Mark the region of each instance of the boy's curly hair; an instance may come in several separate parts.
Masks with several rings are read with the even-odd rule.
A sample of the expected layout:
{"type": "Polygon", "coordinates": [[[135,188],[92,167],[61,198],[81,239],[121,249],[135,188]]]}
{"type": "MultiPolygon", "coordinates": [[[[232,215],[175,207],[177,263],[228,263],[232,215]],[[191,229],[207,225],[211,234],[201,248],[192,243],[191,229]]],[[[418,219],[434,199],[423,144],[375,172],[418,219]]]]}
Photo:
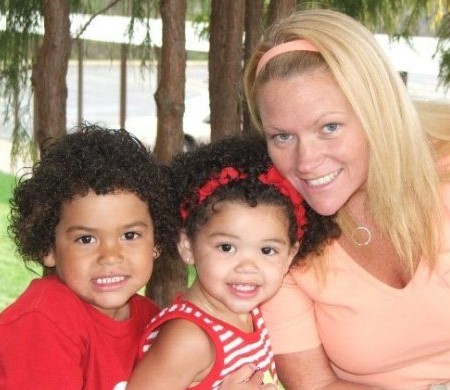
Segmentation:
{"type": "MultiPolygon", "coordinates": [[[[186,234],[190,237],[194,237],[198,229],[214,211],[214,204],[221,201],[233,201],[244,202],[254,207],[257,203],[278,205],[284,208],[289,219],[289,235],[292,243],[296,240],[297,223],[293,211],[293,206],[288,198],[281,195],[274,186],[262,183],[256,178],[272,164],[267,152],[266,144],[263,136],[237,136],[228,138],[208,144],[201,145],[192,151],[178,155],[174,159],[171,165],[173,180],[175,184],[175,194],[178,207],[182,204],[188,215],[185,224],[186,234]],[[219,173],[223,168],[231,165],[249,176],[243,180],[233,181],[224,186],[219,187],[202,203],[198,204],[198,189],[206,183],[211,175],[219,173]]],[[[303,201],[306,210],[308,221],[298,254],[293,264],[297,262],[311,252],[320,253],[323,248],[331,239],[339,236],[340,230],[332,217],[325,217],[318,214],[303,201]]]]}
{"type": "Polygon", "coordinates": [[[63,203],[69,201],[78,195],[84,196],[91,190],[100,195],[107,194],[117,191],[127,191],[135,194],[148,205],[154,227],[155,243],[164,255],[176,256],[175,238],[178,233],[178,218],[171,199],[170,175],[167,168],[157,164],[150,152],[138,139],[123,129],[118,130],[102,128],[101,126],[84,124],[74,131],[54,141],[45,148],[40,162],[34,165],[30,174],[22,176],[15,188],[10,202],[11,208],[8,231],[24,261],[31,261],[39,263],[43,266],[46,273],[52,273],[53,269],[47,269],[43,264],[43,259],[55,245],[55,231],[58,224],[63,203]]]}

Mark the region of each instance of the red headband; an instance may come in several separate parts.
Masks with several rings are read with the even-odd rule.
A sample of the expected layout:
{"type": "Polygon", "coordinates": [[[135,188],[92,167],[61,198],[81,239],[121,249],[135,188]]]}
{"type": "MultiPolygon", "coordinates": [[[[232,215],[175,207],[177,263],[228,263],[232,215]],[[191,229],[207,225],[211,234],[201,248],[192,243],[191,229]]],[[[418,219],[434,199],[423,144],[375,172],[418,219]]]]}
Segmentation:
{"type": "MultiPolygon", "coordinates": [[[[304,234],[303,227],[307,222],[306,211],[303,205],[303,199],[297,191],[287,179],[282,176],[274,166],[270,166],[267,171],[258,176],[258,180],[263,183],[269,185],[273,185],[283,195],[288,197],[293,205],[297,223],[297,238],[300,240],[304,234]]],[[[231,182],[243,179],[249,176],[233,167],[224,167],[219,173],[212,176],[204,185],[197,189],[198,199],[196,204],[200,204],[215,191],[218,187],[226,185],[231,182]]],[[[180,215],[184,221],[188,215],[188,205],[185,201],[180,208],[180,215]]]]}

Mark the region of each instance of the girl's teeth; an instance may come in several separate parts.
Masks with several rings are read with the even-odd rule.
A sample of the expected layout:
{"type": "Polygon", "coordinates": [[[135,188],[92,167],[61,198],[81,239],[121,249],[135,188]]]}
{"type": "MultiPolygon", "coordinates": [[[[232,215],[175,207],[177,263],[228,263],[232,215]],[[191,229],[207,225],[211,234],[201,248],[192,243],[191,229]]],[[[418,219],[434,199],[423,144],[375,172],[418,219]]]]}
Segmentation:
{"type": "Polygon", "coordinates": [[[325,185],[331,182],[339,175],[340,171],[339,169],[338,171],[336,171],[327,175],[325,175],[316,179],[306,181],[312,187],[316,187],[320,186],[325,185]]]}
{"type": "Polygon", "coordinates": [[[246,292],[253,291],[257,288],[256,287],[255,285],[250,285],[234,284],[233,287],[234,288],[239,291],[246,292]]]}

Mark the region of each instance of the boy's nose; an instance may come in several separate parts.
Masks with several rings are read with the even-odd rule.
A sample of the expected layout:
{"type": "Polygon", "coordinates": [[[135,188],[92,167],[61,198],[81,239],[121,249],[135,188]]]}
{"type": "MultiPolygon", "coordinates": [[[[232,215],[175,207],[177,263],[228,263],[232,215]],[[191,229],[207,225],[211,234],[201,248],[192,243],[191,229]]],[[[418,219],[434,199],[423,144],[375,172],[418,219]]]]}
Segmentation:
{"type": "Polygon", "coordinates": [[[102,244],[100,248],[99,259],[99,263],[104,264],[112,264],[124,261],[123,260],[123,256],[121,248],[119,243],[111,241],[112,242],[106,242],[102,244]]]}

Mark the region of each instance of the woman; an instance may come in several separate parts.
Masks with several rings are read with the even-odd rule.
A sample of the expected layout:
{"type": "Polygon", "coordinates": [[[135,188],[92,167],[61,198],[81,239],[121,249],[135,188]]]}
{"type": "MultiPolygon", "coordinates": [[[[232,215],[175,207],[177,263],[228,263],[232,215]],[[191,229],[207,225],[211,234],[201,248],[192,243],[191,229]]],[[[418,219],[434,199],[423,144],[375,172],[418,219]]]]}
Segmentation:
{"type": "Polygon", "coordinates": [[[312,256],[291,268],[279,293],[262,309],[270,331],[280,378],[288,389],[429,389],[450,382],[450,310],[443,309],[450,306],[450,193],[449,176],[450,132],[447,121],[441,120],[448,128],[428,127],[420,119],[402,81],[369,31],[349,16],[330,10],[312,10],[298,12],[272,26],[265,39],[254,52],[245,73],[245,93],[254,124],[265,136],[269,153],[276,167],[295,187],[313,209],[321,215],[334,215],[343,233],[319,255],[312,256]]]}

